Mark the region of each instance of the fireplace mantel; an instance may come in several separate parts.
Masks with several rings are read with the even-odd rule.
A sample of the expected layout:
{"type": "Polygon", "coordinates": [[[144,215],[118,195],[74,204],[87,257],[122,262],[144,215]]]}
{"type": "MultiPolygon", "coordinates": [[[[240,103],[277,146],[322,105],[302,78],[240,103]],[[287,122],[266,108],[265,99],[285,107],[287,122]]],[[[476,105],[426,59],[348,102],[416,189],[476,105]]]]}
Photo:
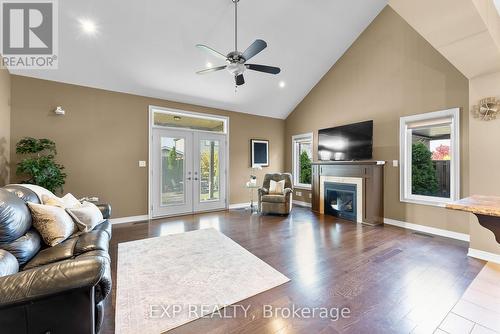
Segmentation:
{"type": "Polygon", "coordinates": [[[383,189],[384,179],[384,169],[385,161],[368,160],[370,161],[336,161],[312,162],[312,210],[319,213],[324,213],[323,198],[321,198],[322,181],[325,177],[352,178],[360,179],[362,183],[362,222],[366,224],[373,225],[383,224],[384,214],[384,193],[383,189]]]}

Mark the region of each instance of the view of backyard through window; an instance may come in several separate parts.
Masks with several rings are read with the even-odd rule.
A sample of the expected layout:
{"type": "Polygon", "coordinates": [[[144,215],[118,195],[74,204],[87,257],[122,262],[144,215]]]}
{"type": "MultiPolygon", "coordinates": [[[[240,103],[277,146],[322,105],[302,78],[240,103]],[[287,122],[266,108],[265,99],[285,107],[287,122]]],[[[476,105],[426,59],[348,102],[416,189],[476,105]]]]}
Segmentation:
{"type": "Polygon", "coordinates": [[[161,205],[181,204],[184,203],[184,165],[185,141],[183,138],[163,137],[161,139],[161,175],[162,179],[161,186],[161,205]]]}
{"type": "Polygon", "coordinates": [[[219,200],[219,195],[220,181],[219,174],[219,141],[215,140],[201,140],[200,143],[200,201],[219,200]]]}
{"type": "Polygon", "coordinates": [[[419,195],[448,198],[450,197],[450,186],[451,176],[450,171],[451,163],[451,127],[448,125],[437,125],[428,127],[415,129],[412,130],[412,194],[419,195]]]}
{"type": "Polygon", "coordinates": [[[296,148],[295,152],[296,156],[295,158],[295,162],[299,166],[296,166],[296,183],[303,185],[311,185],[312,165],[311,167],[312,159],[312,142],[309,140],[296,140],[296,148]]]}

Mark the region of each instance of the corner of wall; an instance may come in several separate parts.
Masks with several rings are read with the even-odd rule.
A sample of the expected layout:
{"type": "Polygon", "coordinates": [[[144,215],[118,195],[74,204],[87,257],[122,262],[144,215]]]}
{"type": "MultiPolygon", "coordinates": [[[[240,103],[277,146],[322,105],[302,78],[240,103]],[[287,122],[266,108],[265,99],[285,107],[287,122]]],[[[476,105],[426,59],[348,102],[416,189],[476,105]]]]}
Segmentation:
{"type": "Polygon", "coordinates": [[[10,122],[11,114],[11,108],[10,104],[11,96],[11,76],[8,70],[0,67],[0,186],[2,186],[9,183],[10,175],[10,130],[11,126],[10,122]]]}

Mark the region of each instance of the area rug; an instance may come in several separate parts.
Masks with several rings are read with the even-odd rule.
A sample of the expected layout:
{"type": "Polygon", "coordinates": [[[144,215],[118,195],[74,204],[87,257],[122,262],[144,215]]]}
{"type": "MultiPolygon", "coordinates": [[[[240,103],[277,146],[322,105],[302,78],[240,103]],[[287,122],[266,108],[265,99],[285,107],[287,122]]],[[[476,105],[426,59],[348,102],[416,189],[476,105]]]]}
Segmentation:
{"type": "Polygon", "coordinates": [[[159,334],[211,313],[216,310],[238,302],[287,282],[288,278],[246,250],[231,239],[214,229],[203,229],[195,231],[123,243],[118,244],[117,283],[115,328],[116,334],[159,334]]]}

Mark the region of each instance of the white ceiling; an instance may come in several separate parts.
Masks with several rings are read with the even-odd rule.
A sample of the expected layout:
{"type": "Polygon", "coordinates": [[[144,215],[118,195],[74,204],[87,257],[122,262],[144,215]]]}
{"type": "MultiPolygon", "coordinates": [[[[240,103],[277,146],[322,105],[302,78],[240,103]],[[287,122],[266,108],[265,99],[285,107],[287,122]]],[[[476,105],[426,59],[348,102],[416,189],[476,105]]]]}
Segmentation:
{"type": "Polygon", "coordinates": [[[268,48],[252,59],[251,63],[279,66],[283,71],[276,76],[250,71],[245,72],[246,84],[235,93],[234,80],[229,73],[222,71],[202,76],[196,75],[195,71],[204,69],[207,62],[222,66],[220,61],[196,48],[197,43],[205,44],[225,54],[234,49],[234,8],[231,0],[152,0],[148,1],[126,0],[59,0],[59,69],[40,71],[11,71],[15,74],[99,88],[277,118],[285,118],[307,94],[386,5],[387,0],[241,0],[239,6],[239,47],[241,52],[258,37],[268,42],[268,48]],[[78,21],[82,18],[91,19],[98,25],[98,34],[93,37],[82,34],[78,21]],[[285,88],[279,88],[279,81],[287,83],[285,88]]]}

